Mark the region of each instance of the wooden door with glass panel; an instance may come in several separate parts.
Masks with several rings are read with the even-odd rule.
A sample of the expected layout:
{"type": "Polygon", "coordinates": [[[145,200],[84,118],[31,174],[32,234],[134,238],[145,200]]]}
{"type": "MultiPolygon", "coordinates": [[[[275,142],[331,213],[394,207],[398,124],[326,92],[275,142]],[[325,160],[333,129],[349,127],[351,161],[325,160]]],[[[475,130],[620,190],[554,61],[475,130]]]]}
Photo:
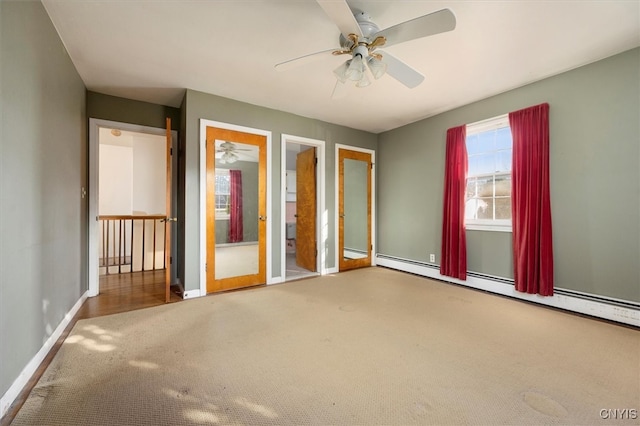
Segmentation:
{"type": "Polygon", "coordinates": [[[372,161],[370,153],[339,148],[338,154],[339,204],[338,208],[339,216],[339,245],[338,250],[339,270],[342,271],[371,265],[372,239],[371,235],[372,183],[371,175],[372,161]]]}
{"type": "Polygon", "coordinates": [[[206,259],[207,293],[216,292],[258,285],[266,283],[266,136],[213,127],[207,127],[206,131],[207,217],[207,248],[206,259]]]}

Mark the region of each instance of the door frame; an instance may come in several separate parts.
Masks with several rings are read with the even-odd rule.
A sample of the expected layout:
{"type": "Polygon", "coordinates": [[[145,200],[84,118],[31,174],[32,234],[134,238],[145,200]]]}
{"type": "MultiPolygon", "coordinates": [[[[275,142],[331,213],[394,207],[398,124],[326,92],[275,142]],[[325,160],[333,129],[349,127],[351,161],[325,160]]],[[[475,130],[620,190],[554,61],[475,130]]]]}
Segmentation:
{"type": "Polygon", "coordinates": [[[286,281],[286,171],[286,147],[288,143],[311,146],[315,147],[318,160],[316,171],[316,241],[318,253],[316,261],[316,268],[320,276],[329,273],[327,265],[328,252],[328,215],[325,209],[326,195],[325,183],[326,179],[325,164],[325,141],[321,140],[286,134],[281,134],[281,207],[280,205],[281,216],[281,281],[286,281]]]}
{"type": "Polygon", "coordinates": [[[375,150],[340,144],[335,144],[335,158],[334,162],[335,168],[335,208],[334,212],[335,228],[335,261],[336,269],[339,269],[339,240],[339,164],[339,150],[341,149],[366,153],[371,155],[371,161],[372,167],[370,171],[371,175],[371,241],[372,246],[371,251],[371,266],[376,266],[376,236],[375,232],[376,228],[376,183],[375,150]]]}
{"type": "MultiPolygon", "coordinates": [[[[94,118],[89,118],[89,141],[88,182],[88,270],[88,296],[93,297],[99,295],[98,238],[99,192],[99,131],[100,127],[115,128],[127,131],[149,134],[166,137],[166,128],[159,128],[94,118]]],[[[177,209],[176,199],[177,193],[177,155],[172,155],[172,194],[171,198],[173,217],[175,217],[177,209]]],[[[177,259],[176,253],[177,245],[177,238],[175,226],[169,226],[171,234],[171,248],[173,259],[177,259]]],[[[171,130],[172,148],[176,148],[178,137],[177,131],[171,130]]],[[[171,281],[176,283],[177,277],[177,268],[173,267],[171,281]]]]}
{"type": "Polygon", "coordinates": [[[272,237],[272,205],[271,200],[272,196],[271,155],[271,148],[272,132],[266,130],[248,127],[201,118],[199,122],[200,147],[199,174],[200,178],[199,183],[200,208],[199,233],[200,260],[199,277],[200,281],[199,286],[200,296],[207,296],[207,276],[206,272],[207,252],[207,193],[206,176],[207,172],[206,161],[206,131],[207,127],[213,127],[258,135],[266,137],[266,212],[266,284],[271,284],[275,282],[272,276],[272,249],[271,245],[272,237]]]}

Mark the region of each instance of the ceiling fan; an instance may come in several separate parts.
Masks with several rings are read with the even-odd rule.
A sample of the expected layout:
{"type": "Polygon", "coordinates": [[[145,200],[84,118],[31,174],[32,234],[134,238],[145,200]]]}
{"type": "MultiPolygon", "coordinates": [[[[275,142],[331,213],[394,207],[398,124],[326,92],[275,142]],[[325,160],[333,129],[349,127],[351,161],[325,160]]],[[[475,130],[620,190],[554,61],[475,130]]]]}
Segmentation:
{"type": "Polygon", "coordinates": [[[359,12],[354,15],[345,0],[315,0],[340,30],[339,49],[329,49],[296,58],[277,64],[275,68],[280,71],[286,70],[320,59],[328,54],[339,55],[350,55],[350,58],[334,71],[337,80],[333,95],[335,98],[348,81],[353,81],[357,87],[365,87],[371,84],[370,75],[376,80],[387,74],[409,88],[414,88],[424,81],[424,76],[402,61],[389,54],[378,49],[383,46],[388,47],[404,42],[453,30],[456,25],[456,18],[448,8],[415,18],[382,30],[375,24],[367,13],[359,12]]]}
{"type": "Polygon", "coordinates": [[[236,162],[239,158],[237,151],[252,151],[249,149],[243,149],[239,148],[234,144],[227,141],[222,141],[218,146],[218,141],[216,141],[216,153],[223,153],[219,157],[216,155],[219,159],[222,164],[230,164],[236,162]]]}

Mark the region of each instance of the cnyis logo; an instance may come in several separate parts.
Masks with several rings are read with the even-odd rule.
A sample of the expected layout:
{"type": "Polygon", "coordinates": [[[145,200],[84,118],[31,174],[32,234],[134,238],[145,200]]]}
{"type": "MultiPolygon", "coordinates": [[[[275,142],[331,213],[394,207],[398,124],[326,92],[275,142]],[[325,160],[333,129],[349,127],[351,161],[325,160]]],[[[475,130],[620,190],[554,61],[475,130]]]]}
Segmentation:
{"type": "Polygon", "coordinates": [[[638,409],[628,409],[601,409],[599,413],[601,418],[607,420],[631,420],[638,419],[638,409]]]}

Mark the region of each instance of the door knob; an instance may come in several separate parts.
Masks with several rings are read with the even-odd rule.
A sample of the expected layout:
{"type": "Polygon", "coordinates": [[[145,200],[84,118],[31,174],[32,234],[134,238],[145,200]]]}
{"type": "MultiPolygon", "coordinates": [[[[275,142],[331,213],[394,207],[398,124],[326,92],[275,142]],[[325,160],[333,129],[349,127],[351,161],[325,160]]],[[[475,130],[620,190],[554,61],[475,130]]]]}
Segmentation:
{"type": "Polygon", "coordinates": [[[344,218],[345,216],[345,214],[341,214],[340,217],[340,218],[344,218]]]}
{"type": "Polygon", "coordinates": [[[264,221],[266,221],[266,216],[264,216],[260,215],[259,218],[259,220],[264,221]]]}

